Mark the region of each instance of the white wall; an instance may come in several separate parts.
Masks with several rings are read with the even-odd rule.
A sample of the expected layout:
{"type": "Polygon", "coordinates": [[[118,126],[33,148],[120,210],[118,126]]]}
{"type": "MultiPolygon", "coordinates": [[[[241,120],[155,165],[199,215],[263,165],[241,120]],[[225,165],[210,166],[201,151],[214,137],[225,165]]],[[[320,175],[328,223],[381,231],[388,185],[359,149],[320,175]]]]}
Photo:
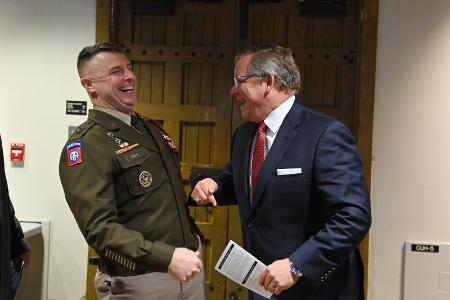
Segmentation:
{"type": "Polygon", "coordinates": [[[377,56],[373,152],[374,156],[372,180],[373,220],[370,245],[369,294],[372,300],[402,299],[403,245],[404,240],[418,240],[440,242],[450,242],[450,194],[448,190],[450,183],[450,0],[380,0],[378,45],[377,56]]]}
{"type": "Polygon", "coordinates": [[[58,175],[58,162],[61,150],[67,138],[69,125],[79,125],[86,116],[65,116],[65,100],[89,100],[78,82],[75,64],[78,53],[82,47],[95,42],[95,0],[0,0],[0,84],[2,90],[0,100],[0,132],[2,136],[5,155],[9,155],[9,142],[26,142],[26,161],[23,168],[11,168],[8,161],[6,171],[11,195],[18,217],[27,219],[46,218],[51,219],[51,236],[48,295],[50,299],[80,299],[85,292],[87,247],[66,204],[58,175]]]}

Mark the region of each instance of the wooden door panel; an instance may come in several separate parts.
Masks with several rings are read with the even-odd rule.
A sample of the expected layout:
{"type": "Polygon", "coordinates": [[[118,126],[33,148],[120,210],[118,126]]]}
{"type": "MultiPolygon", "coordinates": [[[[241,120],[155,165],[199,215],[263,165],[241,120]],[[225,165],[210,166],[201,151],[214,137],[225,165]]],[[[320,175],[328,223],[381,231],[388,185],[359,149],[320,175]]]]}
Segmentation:
{"type": "MultiPolygon", "coordinates": [[[[97,270],[97,266],[88,264],[87,269],[87,273],[86,294],[86,299],[89,300],[94,300],[98,299],[97,297],[95,285],[95,277],[97,270]]],[[[88,260],[97,256],[96,252],[93,248],[89,247],[88,252],[88,260]]]]}
{"type": "MultiPolygon", "coordinates": [[[[126,49],[138,78],[138,103],[135,110],[153,119],[160,120],[177,145],[181,156],[186,193],[190,191],[189,182],[190,169],[194,166],[222,167],[228,159],[228,147],[222,147],[229,144],[231,132],[229,128],[231,116],[231,105],[228,94],[228,83],[232,80],[233,56],[233,36],[227,24],[233,17],[234,1],[229,0],[212,3],[203,3],[181,0],[175,2],[175,10],[173,15],[163,16],[136,13],[132,14],[128,11],[127,1],[120,1],[117,22],[118,40],[126,49]]],[[[191,213],[207,239],[204,244],[205,256],[205,269],[208,295],[208,299],[223,299],[225,292],[225,278],[212,269],[227,241],[228,208],[191,208],[191,213]]]]}
{"type": "Polygon", "coordinates": [[[137,96],[140,100],[141,103],[163,104],[163,89],[164,73],[165,67],[164,63],[158,62],[142,62],[138,64],[134,64],[133,69],[137,77],[137,96]]]}
{"type": "Polygon", "coordinates": [[[250,29],[254,40],[254,44],[270,43],[277,44],[286,44],[286,35],[288,31],[288,19],[286,14],[275,12],[269,12],[265,12],[255,13],[251,15],[250,23],[252,26],[250,29]]]}
{"type": "MultiPolygon", "coordinates": [[[[231,102],[229,101],[228,88],[232,78],[233,62],[233,26],[229,21],[234,19],[234,0],[225,0],[214,3],[202,3],[183,0],[175,1],[175,11],[173,15],[157,15],[134,13],[129,13],[129,1],[99,0],[97,15],[102,23],[98,25],[98,40],[118,42],[125,48],[138,79],[137,90],[139,102],[136,106],[137,111],[161,122],[177,144],[182,160],[182,175],[185,182],[185,191],[189,192],[189,177],[193,166],[214,167],[222,167],[228,160],[230,138],[231,102]]],[[[205,236],[204,251],[208,299],[223,299],[225,295],[225,278],[212,269],[227,241],[228,207],[222,208],[190,208],[191,213],[205,236]]],[[[93,284],[93,276],[91,271],[89,282],[93,284]]]]}
{"type": "MultiPolygon", "coordinates": [[[[229,149],[232,132],[242,123],[239,107],[233,103],[229,94],[232,81],[234,53],[244,47],[257,44],[274,43],[291,46],[301,73],[301,89],[299,94],[304,104],[341,120],[355,132],[365,120],[358,119],[358,113],[368,114],[369,110],[362,111],[357,102],[357,68],[360,15],[360,6],[364,1],[346,1],[346,16],[342,18],[310,18],[300,17],[298,0],[286,0],[272,1],[254,0],[248,1],[248,37],[242,38],[238,33],[240,0],[175,0],[175,9],[173,15],[160,15],[129,13],[129,0],[97,0],[97,40],[118,42],[126,48],[139,81],[137,86],[139,99],[136,110],[163,123],[179,148],[182,161],[182,171],[186,192],[190,192],[189,177],[193,166],[223,167],[229,159],[229,149]]],[[[233,291],[241,299],[246,299],[247,291],[228,281],[211,269],[229,238],[241,242],[241,232],[237,207],[224,208],[189,208],[207,238],[204,245],[208,291],[208,299],[228,299],[233,291]]],[[[367,239],[362,244],[365,262],[367,262],[367,239]]],[[[371,153],[366,150],[363,154],[366,162],[371,153]]],[[[366,102],[370,98],[360,92],[366,102]]],[[[366,67],[362,72],[370,73],[366,67]]],[[[367,91],[359,85],[360,91],[367,91]]]]}
{"type": "Polygon", "coordinates": [[[134,29],[133,30],[133,43],[148,44],[164,44],[166,40],[166,22],[167,18],[165,16],[145,15],[141,15],[133,18],[134,29]]]}

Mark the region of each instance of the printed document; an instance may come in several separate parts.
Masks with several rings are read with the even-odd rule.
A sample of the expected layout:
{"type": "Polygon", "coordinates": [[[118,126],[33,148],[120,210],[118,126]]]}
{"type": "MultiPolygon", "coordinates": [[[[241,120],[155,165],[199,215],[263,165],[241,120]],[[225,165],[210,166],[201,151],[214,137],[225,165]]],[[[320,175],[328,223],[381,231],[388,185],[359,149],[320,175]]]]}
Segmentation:
{"type": "Polygon", "coordinates": [[[233,241],[230,239],[215,267],[216,270],[225,276],[231,279],[244,287],[269,299],[273,295],[258,284],[259,275],[266,269],[266,266],[253,256],[233,241]]]}

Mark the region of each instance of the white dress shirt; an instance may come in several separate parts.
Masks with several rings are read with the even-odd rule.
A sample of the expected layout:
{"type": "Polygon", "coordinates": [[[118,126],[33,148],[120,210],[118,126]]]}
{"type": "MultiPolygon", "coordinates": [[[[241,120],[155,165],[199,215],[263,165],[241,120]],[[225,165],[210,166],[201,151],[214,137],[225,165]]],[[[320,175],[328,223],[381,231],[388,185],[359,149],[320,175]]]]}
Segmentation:
{"type": "MultiPolygon", "coordinates": [[[[268,128],[266,134],[266,157],[269,152],[274,142],[280,127],[285,118],[287,114],[293,106],[295,100],[295,96],[293,95],[284,102],[274,110],[265,118],[264,122],[268,128]]],[[[251,187],[252,156],[253,150],[255,143],[255,137],[254,137],[250,154],[249,179],[250,185],[251,187]]]]}

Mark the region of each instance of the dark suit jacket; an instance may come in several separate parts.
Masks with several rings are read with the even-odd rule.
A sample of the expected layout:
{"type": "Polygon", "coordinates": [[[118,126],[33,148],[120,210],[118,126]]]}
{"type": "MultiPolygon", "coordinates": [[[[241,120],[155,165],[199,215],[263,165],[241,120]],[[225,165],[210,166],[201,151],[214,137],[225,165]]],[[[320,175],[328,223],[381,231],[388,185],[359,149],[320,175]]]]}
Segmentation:
{"type": "Polygon", "coordinates": [[[4,167],[4,160],[1,136],[0,137],[0,299],[12,299],[11,282],[11,260],[18,257],[30,249],[29,245],[25,240],[20,224],[16,218],[14,208],[9,197],[7,182],[4,167]]]}
{"type": "MultiPolygon", "coordinates": [[[[305,276],[292,287],[271,299],[327,299],[337,299],[344,300],[363,299],[363,265],[357,247],[370,227],[371,219],[368,189],[364,178],[357,145],[350,131],[341,123],[329,117],[304,107],[296,101],[284,120],[262,167],[256,186],[256,195],[252,206],[249,201],[249,165],[251,147],[257,124],[249,122],[245,123],[236,130],[233,138],[231,160],[222,174],[215,178],[219,185],[219,189],[216,194],[219,204],[230,204],[237,203],[239,207],[245,248],[266,264],[289,257],[305,276]],[[277,169],[302,169],[291,175],[277,175],[277,169]]],[[[255,294],[253,299],[259,299],[255,294]]]]}

